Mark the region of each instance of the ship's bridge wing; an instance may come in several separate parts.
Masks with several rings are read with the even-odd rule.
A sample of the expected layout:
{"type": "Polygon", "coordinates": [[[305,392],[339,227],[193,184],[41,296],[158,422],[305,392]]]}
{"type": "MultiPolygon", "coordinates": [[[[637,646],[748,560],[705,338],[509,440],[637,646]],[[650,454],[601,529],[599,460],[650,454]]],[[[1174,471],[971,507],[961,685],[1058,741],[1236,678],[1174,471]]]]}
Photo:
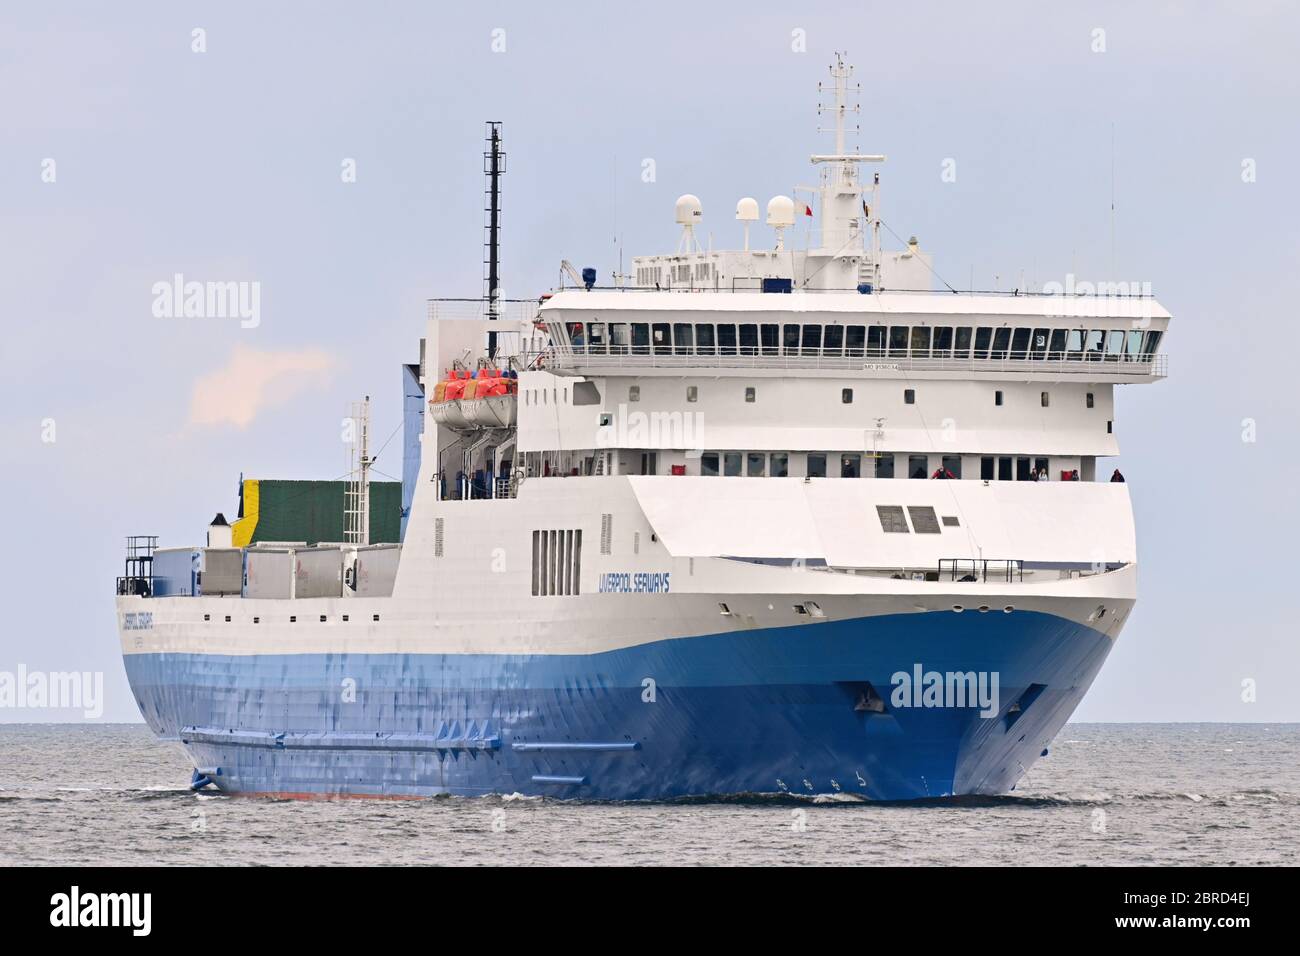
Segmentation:
{"type": "Polygon", "coordinates": [[[726,557],[773,560],[798,560],[837,567],[878,568],[929,567],[946,558],[1009,559],[1045,564],[1077,565],[1136,562],[1135,532],[1127,485],[1116,483],[813,479],[634,476],[627,478],[650,525],[670,553],[678,557],[726,557]]]}

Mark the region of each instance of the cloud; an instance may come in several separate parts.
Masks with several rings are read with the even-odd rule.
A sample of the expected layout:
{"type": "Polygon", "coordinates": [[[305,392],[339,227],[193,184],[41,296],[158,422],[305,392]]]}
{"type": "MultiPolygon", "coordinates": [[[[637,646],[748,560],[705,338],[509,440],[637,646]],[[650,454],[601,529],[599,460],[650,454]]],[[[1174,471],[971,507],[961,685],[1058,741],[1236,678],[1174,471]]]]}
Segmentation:
{"type": "Polygon", "coordinates": [[[190,426],[208,426],[233,425],[241,429],[246,428],[264,410],[285,403],[305,390],[327,384],[338,364],[335,357],[320,348],[295,351],[263,351],[236,344],[226,365],[199,378],[194,382],[189,417],[190,426]]]}

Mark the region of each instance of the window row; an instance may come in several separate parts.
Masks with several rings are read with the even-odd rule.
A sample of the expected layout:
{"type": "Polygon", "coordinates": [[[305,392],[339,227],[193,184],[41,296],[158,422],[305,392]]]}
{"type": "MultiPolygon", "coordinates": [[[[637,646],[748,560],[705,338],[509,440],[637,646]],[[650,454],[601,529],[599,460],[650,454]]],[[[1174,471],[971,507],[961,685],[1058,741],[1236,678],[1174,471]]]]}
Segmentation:
{"type": "MultiPolygon", "coordinates": [[[[892,453],[845,453],[807,452],[805,475],[811,478],[841,477],[846,478],[860,477],[926,479],[963,479],[963,456],[892,453]]],[[[704,451],[700,460],[700,475],[707,477],[790,477],[790,452],[704,451]]],[[[1048,456],[979,456],[980,480],[1044,481],[1052,479],[1048,456]]],[[[1061,469],[1057,481],[1080,481],[1078,468],[1061,469]]]]}
{"type": "Polygon", "coordinates": [[[575,352],[596,355],[719,355],[875,358],[1037,359],[1093,361],[1145,361],[1157,351],[1162,334],[1159,330],[960,326],[887,326],[755,323],[751,324],[679,323],[615,323],[593,322],[552,325],[553,334],[562,332],[575,352]]]}
{"type": "MultiPolygon", "coordinates": [[[[806,476],[820,478],[831,476],[830,467],[838,460],[838,477],[851,478],[863,477],[890,478],[901,476],[918,479],[933,478],[958,479],[962,477],[962,456],[938,456],[939,463],[932,473],[929,469],[929,456],[924,454],[866,453],[853,452],[836,454],[824,452],[809,452],[806,456],[806,476]]],[[[704,476],[745,477],[789,477],[790,452],[705,451],[701,456],[700,474],[704,476]]]]}

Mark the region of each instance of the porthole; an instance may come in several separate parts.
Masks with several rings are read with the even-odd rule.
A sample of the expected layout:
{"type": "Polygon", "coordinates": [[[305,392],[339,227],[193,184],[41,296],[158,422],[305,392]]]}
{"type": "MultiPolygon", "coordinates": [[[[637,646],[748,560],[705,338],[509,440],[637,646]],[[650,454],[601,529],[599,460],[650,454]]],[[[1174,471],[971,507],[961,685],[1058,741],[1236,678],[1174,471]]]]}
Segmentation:
{"type": "Polygon", "coordinates": [[[964,607],[962,605],[956,604],[952,606],[952,611],[956,613],[961,613],[964,611],[964,607]]]}
{"type": "Polygon", "coordinates": [[[1012,613],[1015,609],[1013,605],[1008,605],[1003,608],[1004,613],[1008,614],[1012,613]]]}
{"type": "Polygon", "coordinates": [[[982,605],[977,609],[982,613],[987,613],[991,608],[987,605],[982,605]]]}

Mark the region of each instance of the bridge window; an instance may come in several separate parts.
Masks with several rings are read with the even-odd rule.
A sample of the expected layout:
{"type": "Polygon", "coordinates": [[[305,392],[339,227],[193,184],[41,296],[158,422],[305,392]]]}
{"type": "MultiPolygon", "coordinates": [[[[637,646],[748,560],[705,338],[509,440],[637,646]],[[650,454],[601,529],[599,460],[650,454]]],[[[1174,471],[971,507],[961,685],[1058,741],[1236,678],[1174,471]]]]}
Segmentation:
{"type": "Polygon", "coordinates": [[[605,354],[607,342],[606,333],[606,327],[604,323],[593,323],[588,324],[589,336],[588,351],[593,354],[605,354]]]}
{"type": "Polygon", "coordinates": [[[715,452],[706,452],[701,455],[701,476],[711,477],[715,477],[719,475],[719,455],[715,452]]]}
{"type": "Polygon", "coordinates": [[[1048,358],[1056,360],[1064,359],[1065,354],[1067,330],[1063,329],[1056,329],[1051,331],[1048,358]]]}
{"type": "Polygon", "coordinates": [[[962,476],[962,460],[961,456],[942,456],[942,466],[946,475],[959,480],[962,476]]]}
{"type": "Polygon", "coordinates": [[[742,454],[739,452],[725,452],[723,456],[724,476],[731,477],[736,477],[742,475],[742,454]]]}
{"type": "Polygon", "coordinates": [[[632,323],[631,328],[631,352],[635,355],[650,355],[650,331],[648,323],[632,323]]]}
{"type": "Polygon", "coordinates": [[[670,327],[668,323],[655,323],[652,327],[652,332],[654,347],[654,354],[659,355],[671,354],[670,327]]]}
{"type": "Polygon", "coordinates": [[[678,323],[673,325],[674,347],[674,353],[680,355],[688,355],[693,354],[694,346],[693,326],[685,323],[678,323]]]}
{"type": "Polygon", "coordinates": [[[910,533],[907,522],[902,506],[893,506],[877,505],[876,508],[882,529],[886,533],[910,533]]]}
{"type": "Polygon", "coordinates": [[[911,336],[911,349],[912,357],[929,357],[931,334],[930,328],[923,326],[912,327],[911,336]]]}
{"type": "Polygon", "coordinates": [[[1108,360],[1113,361],[1117,361],[1124,350],[1125,334],[1123,330],[1112,330],[1108,333],[1106,351],[1108,360]]]}
{"type": "Polygon", "coordinates": [[[884,326],[871,326],[866,331],[866,354],[871,357],[878,358],[885,356],[885,342],[887,331],[884,326]]]}
{"type": "Polygon", "coordinates": [[[1162,331],[1149,331],[1146,336],[1144,345],[1143,354],[1148,357],[1154,354],[1157,350],[1160,341],[1163,334],[1162,331]]]}
{"type": "Polygon", "coordinates": [[[847,357],[861,358],[865,353],[867,339],[865,326],[848,326],[845,332],[845,345],[847,357]]]}
{"type": "Polygon", "coordinates": [[[889,357],[907,357],[909,328],[905,326],[891,326],[889,334],[889,357]]]}
{"type": "Polygon", "coordinates": [[[784,326],[784,331],[782,343],[783,347],[783,354],[789,356],[798,354],[800,337],[800,326],[792,324],[788,324],[784,326]]]}
{"type": "Polygon", "coordinates": [[[988,327],[978,327],[975,333],[975,349],[974,358],[983,360],[989,358],[989,349],[993,330],[988,327]]]}
{"type": "Polygon", "coordinates": [[[840,475],[844,478],[856,478],[861,477],[861,455],[854,453],[841,454],[841,470],[840,475]]]}
{"type": "Polygon", "coordinates": [[[960,327],[956,329],[955,342],[954,357],[959,358],[969,358],[973,335],[973,329],[970,327],[960,327]]]}
{"type": "Polygon", "coordinates": [[[779,354],[779,349],[780,325],[774,324],[764,324],[760,327],[762,350],[763,354],[767,356],[775,356],[779,354]]]}
{"type": "Polygon", "coordinates": [[[824,328],[823,343],[823,354],[830,356],[838,356],[842,354],[844,339],[844,326],[829,325],[824,328]]]}
{"type": "Polygon", "coordinates": [[[1067,332],[1066,345],[1067,358],[1074,360],[1082,358],[1084,343],[1084,331],[1079,329],[1072,329],[1067,332]]]}
{"type": "Polygon", "coordinates": [[[821,354],[822,325],[804,325],[802,335],[802,354],[806,357],[815,357],[821,354]]]}
{"type": "Polygon", "coordinates": [[[1022,359],[1028,356],[1029,349],[1031,338],[1031,330],[1027,328],[1016,328],[1013,332],[1012,344],[1011,349],[1013,359],[1022,359]]]}
{"type": "Polygon", "coordinates": [[[927,478],[928,459],[926,455],[909,455],[908,462],[908,474],[911,479],[923,479],[927,478]]]}
{"type": "Polygon", "coordinates": [[[1135,360],[1140,355],[1143,336],[1142,330],[1129,330],[1127,338],[1127,342],[1126,353],[1130,360],[1135,360]]]}
{"type": "Polygon", "coordinates": [[[697,324],[695,327],[695,332],[696,348],[699,355],[714,355],[715,343],[714,327],[710,324],[697,324]]]}
{"type": "Polygon", "coordinates": [[[758,355],[759,342],[758,326],[754,324],[741,324],[739,328],[739,334],[740,354],[749,356],[758,355]]]}
{"type": "Polygon", "coordinates": [[[892,453],[877,453],[873,459],[874,463],[874,476],[877,478],[891,478],[895,477],[894,461],[895,457],[892,453]]]}
{"type": "Polygon", "coordinates": [[[827,476],[826,453],[813,453],[809,452],[807,456],[807,473],[808,477],[824,478],[827,476]]]}
{"type": "Polygon", "coordinates": [[[998,459],[998,480],[1012,480],[1013,475],[1012,458],[1009,456],[1000,456],[998,459]]]}
{"type": "Polygon", "coordinates": [[[1031,459],[1026,456],[1020,456],[1016,458],[1016,472],[1015,479],[1018,481],[1030,481],[1034,480],[1034,475],[1031,466],[1031,459]]]}
{"type": "Polygon", "coordinates": [[[1039,359],[1043,358],[1048,348],[1049,336],[1049,330],[1044,328],[1037,328],[1033,330],[1033,335],[1030,346],[1031,350],[1031,357],[1039,359]]]}
{"type": "Polygon", "coordinates": [[[981,480],[988,481],[995,479],[995,459],[991,456],[985,456],[981,458],[981,465],[980,476],[981,480]]]}
{"type": "Polygon", "coordinates": [[[766,455],[761,452],[749,452],[746,457],[746,474],[750,477],[763,477],[765,473],[766,455]]]}
{"type": "Polygon", "coordinates": [[[1008,328],[1001,328],[994,330],[992,350],[989,356],[994,359],[1006,359],[1011,341],[1012,330],[1008,328]]]}
{"type": "Polygon", "coordinates": [[[1089,360],[1098,360],[1102,357],[1104,341],[1104,334],[1102,330],[1091,330],[1086,333],[1085,346],[1085,351],[1089,360]]]}
{"type": "Polygon", "coordinates": [[[770,468],[769,472],[772,477],[788,477],[789,473],[788,464],[789,454],[784,452],[773,452],[770,457],[770,468]]]}
{"type": "Polygon", "coordinates": [[[945,358],[950,357],[952,348],[953,334],[953,329],[950,327],[941,327],[934,330],[932,357],[941,358],[945,358]]]}
{"type": "Polygon", "coordinates": [[[720,355],[734,355],[738,354],[736,325],[727,324],[717,326],[717,342],[720,355]]]}
{"type": "Polygon", "coordinates": [[[1050,476],[1049,466],[1050,464],[1049,459],[1040,457],[1035,459],[1035,475],[1042,473],[1046,473],[1050,476]]]}

